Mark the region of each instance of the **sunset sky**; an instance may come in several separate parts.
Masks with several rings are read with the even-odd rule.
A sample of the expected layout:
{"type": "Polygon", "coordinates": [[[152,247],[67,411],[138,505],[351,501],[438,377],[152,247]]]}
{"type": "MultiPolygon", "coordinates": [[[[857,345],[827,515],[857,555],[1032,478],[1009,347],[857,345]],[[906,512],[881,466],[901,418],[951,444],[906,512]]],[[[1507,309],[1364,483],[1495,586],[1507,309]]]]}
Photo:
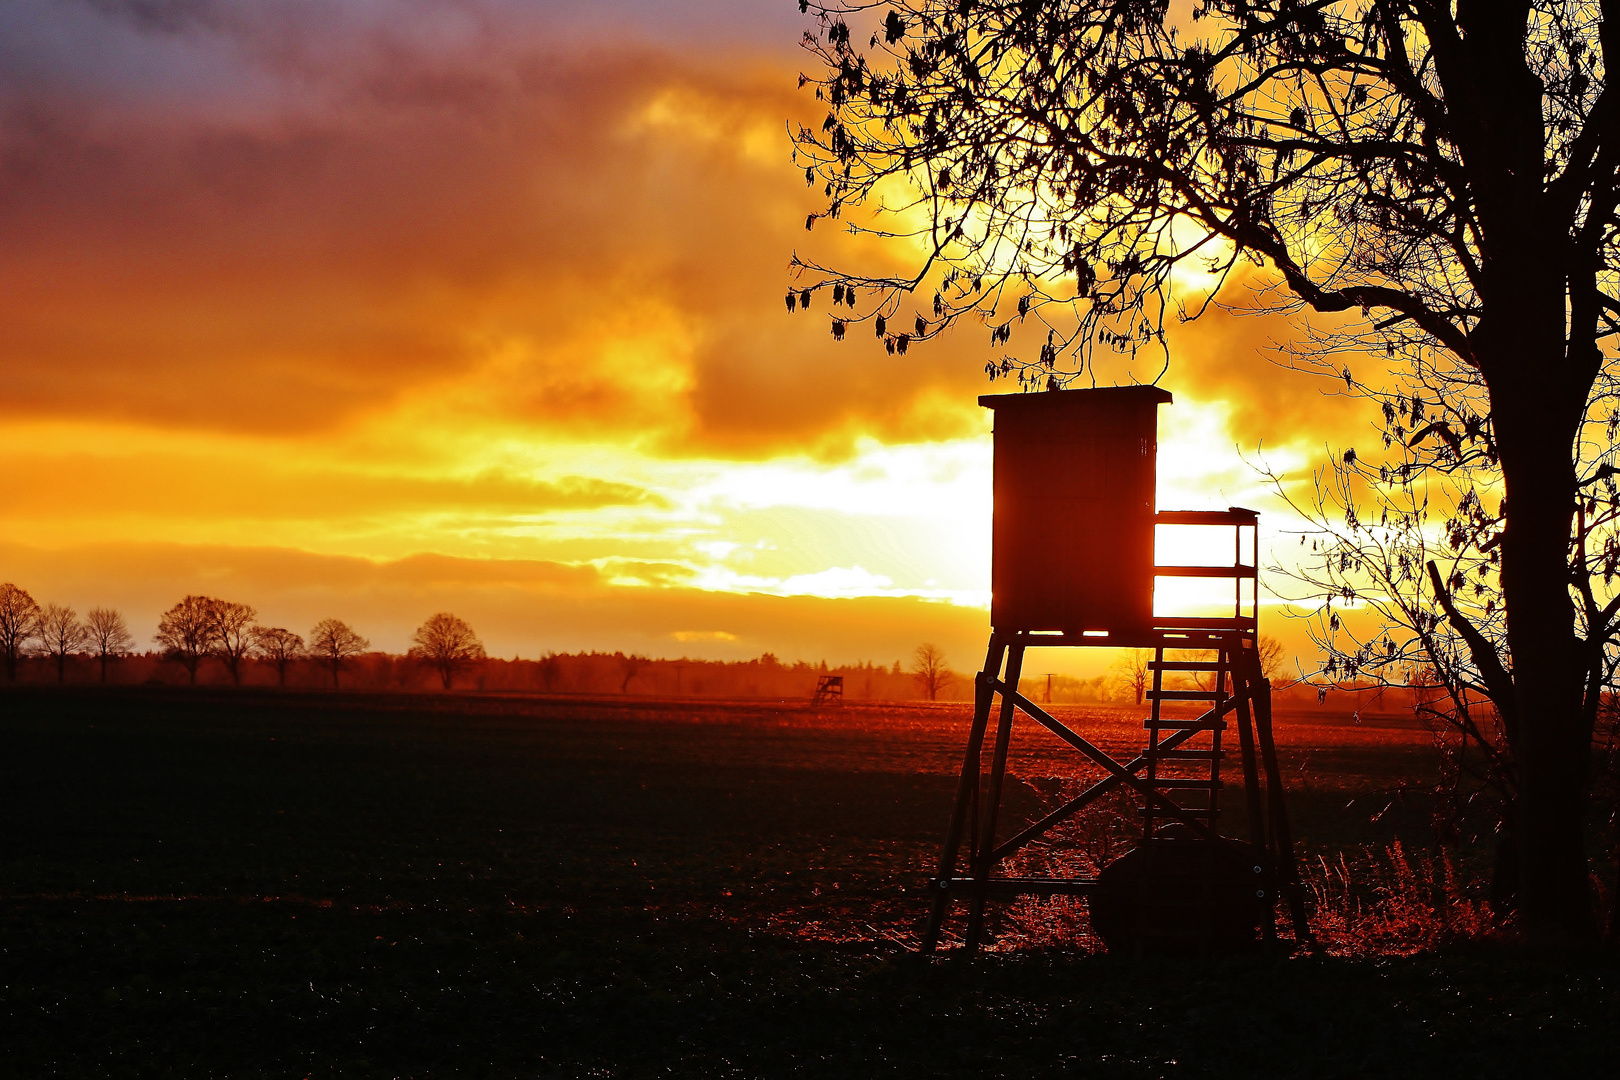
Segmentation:
{"type": "MultiPolygon", "coordinates": [[[[821,115],[795,81],[804,64],[796,0],[552,3],[491,0],[14,0],[0,6],[0,364],[0,574],[43,601],[120,606],[145,644],[162,609],[189,591],[251,603],[265,621],[299,630],[334,615],[392,651],[433,611],[463,614],[497,656],[605,648],[677,656],[893,661],[932,638],[963,671],[976,667],[988,628],[990,419],[978,406],[987,336],[969,333],[890,357],[866,334],[833,343],[823,309],[790,317],[781,301],[795,249],[832,261],[884,260],[884,251],[802,225],[815,200],[791,162],[787,124],[821,115]]],[[[1272,536],[1294,528],[1241,455],[1305,478],[1326,447],[1371,438],[1366,409],[1268,361],[1261,350],[1297,331],[1279,320],[1215,314],[1176,333],[1161,426],[1161,508],[1258,507],[1272,536]]],[[[1158,356],[1144,369],[1103,372],[1119,383],[1157,375],[1158,356]]]]}

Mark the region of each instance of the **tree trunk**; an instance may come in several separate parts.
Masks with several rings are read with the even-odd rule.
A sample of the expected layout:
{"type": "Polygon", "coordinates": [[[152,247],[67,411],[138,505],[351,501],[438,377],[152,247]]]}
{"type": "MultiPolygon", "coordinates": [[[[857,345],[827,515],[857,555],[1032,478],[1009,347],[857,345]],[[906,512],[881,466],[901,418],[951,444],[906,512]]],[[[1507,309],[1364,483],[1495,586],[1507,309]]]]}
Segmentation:
{"type": "Polygon", "coordinates": [[[65,684],[65,672],[66,652],[58,653],[56,657],[58,670],[58,680],[60,685],[65,684]]]}
{"type": "Polygon", "coordinates": [[[1560,318],[1557,349],[1522,349],[1492,380],[1493,417],[1498,436],[1508,511],[1502,545],[1502,589],[1507,613],[1514,700],[1508,729],[1519,787],[1515,833],[1519,872],[1517,905],[1523,929],[1532,940],[1549,944],[1588,942],[1597,936],[1583,835],[1589,791],[1590,736],[1582,710],[1584,666],[1575,634],[1575,613],[1569,586],[1569,537],[1577,488],[1571,452],[1586,390],[1573,387],[1562,353],[1563,327],[1560,318]],[[1531,357],[1550,353],[1559,359],[1545,366],[1531,362],[1531,357]]]}

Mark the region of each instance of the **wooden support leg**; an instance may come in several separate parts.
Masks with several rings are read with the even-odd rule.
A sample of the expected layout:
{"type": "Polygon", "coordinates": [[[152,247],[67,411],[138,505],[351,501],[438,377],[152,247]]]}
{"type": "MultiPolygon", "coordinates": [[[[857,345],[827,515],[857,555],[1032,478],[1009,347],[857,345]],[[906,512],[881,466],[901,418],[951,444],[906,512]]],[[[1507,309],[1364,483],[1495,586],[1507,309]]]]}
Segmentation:
{"type": "Polygon", "coordinates": [[[978,787],[982,765],[982,746],[993,698],[990,681],[1000,670],[1005,647],[993,634],[988,650],[984,668],[975,681],[975,708],[955,804],[941,857],[929,914],[922,941],[922,951],[932,953],[936,948],[951,898],[949,883],[955,871],[962,838],[969,821],[970,809],[978,800],[978,787]]]}
{"type": "Polygon", "coordinates": [[[1257,679],[1254,701],[1256,732],[1266,773],[1270,830],[1274,841],[1277,857],[1277,879],[1289,902],[1297,945],[1314,944],[1304,906],[1304,900],[1284,801],[1280,770],[1277,760],[1271,724],[1271,687],[1268,679],[1257,679]]]}
{"type": "MultiPolygon", "coordinates": [[[[1234,667],[1234,693],[1237,697],[1236,712],[1245,790],[1250,842],[1268,888],[1276,889],[1276,877],[1264,812],[1253,724],[1252,707],[1261,679],[1256,655],[1245,649],[1234,667]]],[[[1277,899],[1273,895],[1262,929],[1265,940],[1272,941],[1276,936],[1275,916],[1277,899]]]]}
{"type": "Polygon", "coordinates": [[[997,819],[1013,722],[1016,710],[1015,697],[1020,682],[1024,645],[1014,645],[1009,648],[997,734],[986,795],[981,816],[981,836],[972,873],[974,881],[966,940],[966,950],[970,954],[976,951],[982,942],[985,899],[984,883],[988,880],[993,860],[997,819]]]}

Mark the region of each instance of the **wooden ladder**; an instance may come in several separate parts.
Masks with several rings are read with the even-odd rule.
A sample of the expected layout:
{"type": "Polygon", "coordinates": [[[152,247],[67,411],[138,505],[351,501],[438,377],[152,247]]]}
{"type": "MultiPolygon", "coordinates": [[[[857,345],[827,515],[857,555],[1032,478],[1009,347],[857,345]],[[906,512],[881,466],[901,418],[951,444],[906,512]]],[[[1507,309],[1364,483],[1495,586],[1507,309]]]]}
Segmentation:
{"type": "MultiPolygon", "coordinates": [[[[1167,658],[1167,654],[1180,651],[1159,646],[1149,667],[1152,673],[1152,687],[1145,695],[1151,704],[1151,715],[1142,723],[1149,736],[1144,750],[1146,779],[1155,789],[1180,792],[1199,801],[1178,800],[1183,816],[1202,820],[1214,830],[1221,813],[1220,796],[1222,791],[1221,764],[1223,759],[1222,734],[1227,726],[1224,715],[1230,709],[1232,696],[1228,689],[1232,658],[1226,648],[1216,649],[1216,661],[1167,658]],[[1166,672],[1213,676],[1210,689],[1165,689],[1166,672]],[[1210,708],[1196,719],[1166,717],[1162,708],[1166,702],[1210,702],[1210,708]],[[1173,736],[1167,746],[1164,734],[1173,736]]],[[[1149,800],[1142,809],[1144,841],[1153,839],[1163,817],[1159,803],[1149,800]]]]}

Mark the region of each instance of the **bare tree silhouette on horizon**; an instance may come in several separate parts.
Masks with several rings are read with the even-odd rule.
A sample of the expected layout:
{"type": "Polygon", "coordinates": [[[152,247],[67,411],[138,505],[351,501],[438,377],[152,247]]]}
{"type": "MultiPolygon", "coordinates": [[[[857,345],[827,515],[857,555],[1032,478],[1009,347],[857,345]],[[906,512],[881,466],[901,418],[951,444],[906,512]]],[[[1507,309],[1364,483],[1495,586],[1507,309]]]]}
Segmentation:
{"type": "Polygon", "coordinates": [[[136,642],[122,615],[115,609],[95,607],[88,612],[85,623],[89,636],[88,643],[94,648],[99,664],[101,682],[106,684],[109,662],[128,653],[136,642]]]}
{"type": "Polygon", "coordinates": [[[470,625],[460,618],[449,613],[441,612],[430,617],[413,634],[408,655],[433,667],[439,675],[444,690],[450,690],[456,673],[470,664],[486,657],[485,649],[470,625]]]}
{"type": "Polygon", "coordinates": [[[311,631],[308,647],[309,653],[319,659],[330,668],[334,690],[339,688],[340,671],[347,661],[364,653],[370,646],[370,642],[340,620],[330,618],[321,620],[311,631]]]}
{"type": "Polygon", "coordinates": [[[251,631],[257,614],[250,605],[221,600],[213,600],[212,614],[210,652],[222,662],[231,676],[234,685],[241,685],[241,662],[248,654],[252,645],[251,631]]]}
{"type": "Polygon", "coordinates": [[[285,687],[287,671],[292,662],[305,654],[304,639],[298,635],[284,628],[254,626],[250,632],[250,639],[255,655],[262,660],[271,664],[277,672],[279,686],[285,687]]]}
{"type": "Polygon", "coordinates": [[[923,643],[914,650],[911,674],[931,702],[937,700],[938,693],[955,678],[943,650],[933,643],[923,643]]]}
{"type": "Polygon", "coordinates": [[[206,596],[193,594],[183,598],[161,616],[155,640],[163,647],[166,656],[180,663],[188,673],[190,684],[195,685],[198,667],[209,652],[213,636],[213,600],[206,596]]]}
{"type": "Polygon", "coordinates": [[[4,659],[8,681],[15,682],[17,661],[24,647],[36,635],[39,606],[26,591],[9,582],[0,584],[0,653],[4,659]]]}
{"type": "Polygon", "coordinates": [[[40,652],[52,659],[56,668],[59,684],[65,683],[67,658],[88,644],[91,636],[89,628],[79,621],[76,613],[71,607],[49,603],[42,608],[37,618],[36,635],[40,643],[40,652]]]}

